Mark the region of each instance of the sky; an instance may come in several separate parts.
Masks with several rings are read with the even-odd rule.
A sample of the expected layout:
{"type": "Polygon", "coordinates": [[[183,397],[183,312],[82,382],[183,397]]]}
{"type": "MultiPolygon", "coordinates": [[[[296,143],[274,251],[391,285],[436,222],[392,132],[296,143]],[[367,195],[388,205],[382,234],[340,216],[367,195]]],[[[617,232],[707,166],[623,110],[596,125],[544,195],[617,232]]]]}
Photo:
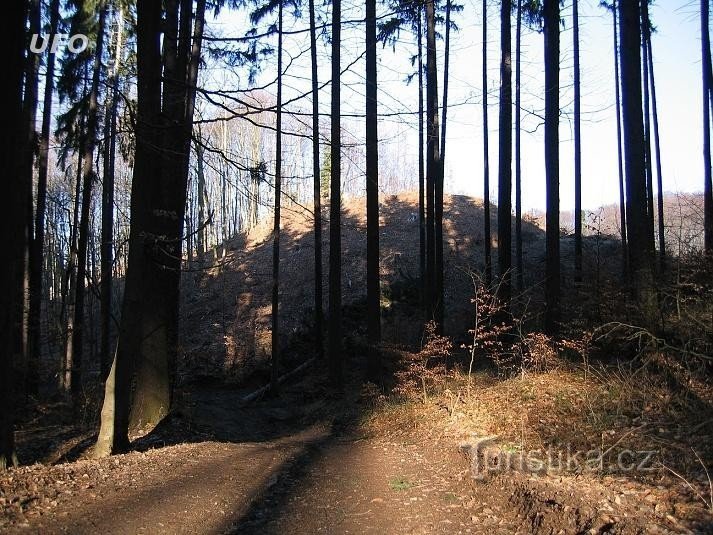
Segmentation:
{"type": "MultiPolygon", "coordinates": [[[[663,185],[666,192],[693,192],[702,190],[703,183],[700,30],[697,1],[657,0],[649,12],[656,30],[652,39],[661,142],[663,185]]],[[[599,0],[579,0],[582,127],[583,207],[588,210],[618,201],[618,185],[612,19],[610,12],[599,7],[599,0]]],[[[453,16],[459,31],[451,33],[451,52],[445,181],[446,192],[483,197],[482,50],[482,1],[464,0],[464,11],[453,16]]],[[[403,31],[396,46],[379,47],[378,53],[380,162],[380,168],[412,177],[413,188],[417,188],[417,84],[404,81],[414,70],[409,60],[416,51],[414,36],[408,31],[403,31]]],[[[545,208],[544,144],[540,117],[543,113],[543,35],[526,28],[522,43],[522,88],[523,130],[522,134],[523,210],[540,210],[545,208]]],[[[574,207],[572,117],[572,55],[571,0],[567,0],[562,9],[560,80],[560,200],[563,211],[574,207]]],[[[364,47],[363,25],[346,24],[342,33],[342,68],[356,61],[342,77],[342,113],[359,116],[364,110],[364,61],[359,59],[364,47]]],[[[497,199],[499,51],[499,2],[488,1],[488,73],[491,197],[497,199]]],[[[285,99],[309,91],[309,58],[307,33],[286,36],[285,47],[290,66],[285,73],[285,99]]],[[[209,20],[209,31],[216,35],[242,37],[249,26],[243,13],[225,12],[209,20]]],[[[246,76],[214,67],[203,73],[207,84],[247,86],[246,76]]],[[[320,81],[329,81],[330,44],[322,39],[319,52],[320,81]]],[[[343,119],[343,127],[354,139],[363,139],[363,121],[352,116],[343,119]]],[[[330,88],[328,84],[320,93],[323,133],[328,129],[330,88]]],[[[267,60],[255,83],[260,85],[276,78],[275,58],[267,60]]],[[[363,5],[343,2],[343,21],[363,18],[363,5]]],[[[294,30],[306,28],[306,12],[299,21],[287,15],[284,28],[294,30]]],[[[438,41],[439,93],[443,86],[443,41],[438,41]]],[[[306,97],[289,106],[291,111],[310,111],[312,101],[306,97]]],[[[324,6],[321,16],[330,18],[329,8],[324,6]]],[[[381,5],[378,14],[388,14],[388,7],[381,5]]],[[[515,34],[513,17],[513,51],[515,34]]]]}

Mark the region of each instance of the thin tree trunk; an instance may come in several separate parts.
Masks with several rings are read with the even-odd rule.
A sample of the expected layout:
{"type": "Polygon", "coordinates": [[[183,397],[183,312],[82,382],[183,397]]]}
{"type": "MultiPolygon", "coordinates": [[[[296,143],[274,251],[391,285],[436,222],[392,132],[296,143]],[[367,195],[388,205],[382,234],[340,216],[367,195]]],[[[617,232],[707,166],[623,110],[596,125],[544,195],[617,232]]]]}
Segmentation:
{"type": "Polygon", "coordinates": [[[312,111],[312,148],[313,170],[313,201],[314,223],[314,274],[315,278],[314,315],[315,356],[321,360],[324,356],[323,329],[323,285],[322,262],[322,225],[320,180],[319,119],[319,97],[317,47],[314,0],[309,0],[310,36],[311,65],[313,106],[312,111]]]}
{"type": "Polygon", "coordinates": [[[123,9],[120,5],[117,19],[116,37],[113,63],[109,81],[110,94],[110,101],[105,126],[104,177],[102,191],[102,228],[101,251],[101,343],[100,352],[102,381],[106,380],[110,370],[112,357],[111,348],[111,338],[113,255],[114,197],[115,154],[116,144],[116,121],[118,106],[118,71],[122,56],[123,18],[123,9]]]}
{"type": "MultiPolygon", "coordinates": [[[[38,370],[38,363],[41,353],[41,313],[43,286],[42,281],[44,257],[45,223],[48,174],[48,157],[52,118],[52,99],[54,91],[55,54],[49,52],[47,57],[41,132],[39,142],[38,167],[38,179],[35,218],[34,226],[35,234],[31,242],[29,289],[30,287],[28,349],[28,364],[26,388],[28,393],[37,395],[39,383],[38,370]]],[[[50,7],[50,35],[56,34],[59,18],[59,0],[52,0],[50,7]]]]}
{"type": "Polygon", "coordinates": [[[421,305],[425,306],[427,299],[426,295],[427,291],[426,278],[427,278],[426,255],[427,257],[426,244],[425,183],[424,154],[424,129],[423,80],[423,30],[422,26],[423,14],[423,8],[420,4],[417,9],[418,14],[417,25],[417,44],[418,50],[417,54],[418,70],[418,157],[419,203],[419,257],[420,289],[421,305]]]}
{"type": "Polygon", "coordinates": [[[438,179],[436,185],[436,234],[435,238],[436,244],[436,320],[440,333],[443,333],[445,304],[444,299],[444,270],[443,247],[443,196],[445,180],[445,160],[448,95],[450,52],[451,0],[446,0],[444,56],[444,70],[442,114],[440,140],[440,148],[438,172],[438,179]]]}
{"type": "Polygon", "coordinates": [[[641,61],[643,69],[643,82],[644,100],[643,104],[644,112],[644,143],[646,178],[646,193],[647,219],[648,223],[646,239],[650,241],[649,248],[653,251],[655,248],[654,243],[654,207],[653,184],[653,175],[651,157],[651,145],[650,134],[651,130],[650,121],[650,102],[648,49],[646,45],[649,33],[648,4],[648,0],[641,1],[641,28],[642,32],[640,46],[642,57],[641,61]]]}
{"type": "Polygon", "coordinates": [[[511,52],[511,0],[502,0],[501,5],[501,47],[500,80],[499,133],[498,208],[498,262],[500,282],[498,287],[499,291],[499,297],[505,305],[509,306],[511,291],[511,231],[512,153],[512,75],[511,52]]]}
{"type": "Polygon", "coordinates": [[[68,264],[66,274],[66,294],[63,300],[63,307],[65,311],[66,324],[65,333],[65,349],[63,357],[61,376],[61,385],[65,393],[70,393],[72,382],[72,360],[73,356],[75,295],[75,290],[77,283],[76,271],[77,259],[77,244],[79,227],[80,199],[82,188],[82,178],[85,129],[84,116],[80,120],[80,138],[77,153],[77,166],[75,180],[75,189],[73,215],[68,246],[68,264]]]}
{"type": "Polygon", "coordinates": [[[340,85],[341,10],[341,0],[333,0],[332,7],[332,60],[331,123],[331,147],[330,156],[331,160],[330,193],[330,240],[329,263],[329,364],[330,378],[334,387],[338,389],[342,386],[343,374],[341,309],[342,303],[341,270],[341,149],[340,100],[341,96],[340,85]]]}
{"type": "Polygon", "coordinates": [[[366,0],[366,129],[365,133],[366,145],[366,201],[367,223],[367,319],[368,357],[368,374],[370,379],[378,384],[380,380],[380,358],[381,328],[379,259],[380,250],[379,243],[379,181],[378,148],[377,71],[376,0],[366,0]]]}
{"type": "Polygon", "coordinates": [[[557,334],[560,315],[559,307],[560,295],[560,236],[559,213],[559,66],[560,39],[559,30],[560,19],[559,0],[544,0],[545,73],[545,152],[547,211],[546,216],[546,272],[545,295],[546,304],[545,317],[545,328],[549,334],[557,334]]]}
{"type": "Polygon", "coordinates": [[[664,222],[664,197],[662,171],[660,139],[659,132],[658,111],[654,71],[651,37],[649,32],[647,44],[648,50],[649,69],[652,111],[653,115],[653,124],[654,142],[656,157],[657,191],[658,191],[657,210],[659,253],[659,262],[661,273],[665,272],[666,263],[665,227],[664,222]]]}
{"type": "Polygon", "coordinates": [[[704,167],[704,250],[707,255],[713,254],[713,181],[711,175],[711,151],[710,128],[711,98],[711,81],[713,77],[711,70],[711,59],[709,25],[709,7],[708,0],[701,0],[701,32],[702,54],[703,104],[703,145],[704,167]]]}
{"type": "Polygon", "coordinates": [[[92,74],[87,121],[86,138],[84,142],[83,169],[82,167],[83,183],[81,213],[78,234],[77,267],[74,307],[74,323],[72,337],[71,391],[73,404],[75,411],[79,408],[80,398],[82,387],[82,366],[84,331],[85,285],[87,262],[87,249],[89,237],[89,221],[93,183],[95,179],[93,167],[93,157],[97,139],[98,109],[98,96],[101,72],[106,11],[106,2],[102,0],[98,6],[99,12],[99,21],[92,74]]]}
{"type": "Polygon", "coordinates": [[[626,281],[628,277],[628,251],[627,246],[625,186],[623,167],[622,138],[621,110],[619,63],[618,29],[617,18],[617,5],[616,0],[613,0],[612,7],[614,42],[615,90],[616,117],[617,125],[617,142],[618,164],[619,194],[620,221],[621,229],[622,255],[622,268],[623,280],[626,281]]]}
{"type": "Polygon", "coordinates": [[[483,9],[482,28],[483,33],[482,42],[482,92],[483,96],[482,101],[483,123],[483,158],[484,162],[483,169],[484,174],[483,179],[484,195],[483,199],[484,221],[484,251],[485,273],[486,286],[491,286],[492,280],[491,241],[492,243],[491,228],[490,203],[490,186],[489,153],[488,110],[488,91],[487,68],[487,0],[483,0],[482,9],[483,9]]]}
{"type": "Polygon", "coordinates": [[[279,273],[280,251],[280,213],[282,169],[282,75],[283,37],[282,33],[283,27],[283,0],[278,0],[278,25],[277,34],[278,38],[277,53],[277,92],[276,115],[276,138],[275,149],[276,153],[275,170],[275,184],[273,238],[272,277],[273,277],[272,296],[271,371],[270,387],[272,392],[276,392],[278,387],[278,379],[280,375],[279,317],[279,273]]]}
{"type": "Polygon", "coordinates": [[[438,101],[436,55],[435,11],[434,0],[426,0],[427,48],[426,86],[427,90],[426,105],[427,123],[426,127],[427,143],[426,169],[427,179],[427,248],[428,297],[427,319],[438,321],[437,308],[437,248],[439,248],[437,235],[438,219],[438,187],[440,167],[439,156],[438,101]]]}
{"type": "MultiPolygon", "coordinates": [[[[36,375],[36,371],[31,371],[30,368],[36,368],[37,359],[35,354],[36,348],[31,347],[30,339],[32,330],[30,313],[33,288],[31,287],[32,267],[35,263],[32,256],[35,251],[32,245],[34,232],[33,201],[33,189],[32,191],[35,148],[37,143],[36,119],[37,115],[40,54],[28,52],[26,58],[25,88],[23,105],[25,118],[25,124],[22,133],[26,141],[23,146],[24,154],[23,180],[22,184],[25,188],[26,218],[28,246],[24,252],[25,258],[22,294],[21,298],[23,319],[22,328],[22,335],[20,341],[23,358],[21,365],[24,385],[30,382],[29,377],[31,373],[36,375]]],[[[30,0],[28,4],[29,26],[29,34],[39,34],[41,25],[41,5],[40,0],[30,0]]]]}
{"type": "Polygon", "coordinates": [[[574,170],[575,192],[574,226],[575,234],[574,252],[575,260],[575,282],[581,282],[582,278],[582,184],[581,141],[580,119],[581,115],[581,94],[579,40],[578,0],[573,0],[573,31],[574,77],[574,170]]]}
{"type": "Polygon", "coordinates": [[[522,227],[522,196],[521,187],[522,183],[521,162],[521,45],[522,23],[522,0],[518,0],[517,7],[516,36],[516,59],[515,106],[515,201],[516,206],[515,211],[516,268],[517,287],[520,292],[524,289],[523,272],[522,227]]]}

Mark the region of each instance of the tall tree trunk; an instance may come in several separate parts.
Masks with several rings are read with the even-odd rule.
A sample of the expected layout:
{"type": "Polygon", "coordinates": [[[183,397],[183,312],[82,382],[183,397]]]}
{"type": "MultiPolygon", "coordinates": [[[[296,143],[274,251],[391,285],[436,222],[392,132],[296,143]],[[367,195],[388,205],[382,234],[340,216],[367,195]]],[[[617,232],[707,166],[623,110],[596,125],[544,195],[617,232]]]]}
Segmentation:
{"type": "Polygon", "coordinates": [[[97,456],[105,456],[128,447],[129,419],[135,426],[156,424],[169,409],[171,400],[171,371],[176,352],[183,216],[185,211],[193,113],[204,20],[205,0],[197,0],[191,45],[191,0],[181,0],[180,9],[181,19],[179,32],[177,1],[167,2],[165,21],[162,17],[161,5],[149,0],[137,0],[137,66],[138,96],[136,146],[131,202],[132,222],[129,241],[129,267],[127,271],[119,339],[111,372],[106,382],[99,437],[93,453],[97,456]],[[139,364],[133,407],[129,405],[134,358],[139,364]],[[162,32],[165,38],[163,109],[161,105],[162,60],[159,38],[162,32]],[[167,118],[163,129],[156,128],[163,114],[167,118]]]}
{"type": "Polygon", "coordinates": [[[517,0],[516,41],[516,49],[515,114],[515,205],[516,203],[515,213],[516,268],[517,287],[520,292],[524,289],[523,274],[522,226],[522,196],[521,187],[522,183],[521,162],[521,48],[522,26],[522,0],[517,0]]]}
{"type": "Polygon", "coordinates": [[[425,306],[427,299],[426,295],[427,289],[426,281],[427,275],[426,259],[427,255],[426,244],[426,220],[425,207],[426,199],[424,159],[424,116],[423,93],[423,29],[422,25],[423,15],[423,6],[419,4],[417,8],[418,15],[417,24],[417,44],[418,50],[417,54],[418,74],[418,169],[419,191],[419,259],[420,289],[421,305],[425,306]]]}
{"type": "Polygon", "coordinates": [[[106,0],[101,0],[98,6],[99,12],[99,20],[92,71],[92,79],[89,97],[86,134],[84,145],[82,176],[83,181],[81,213],[78,232],[77,265],[77,271],[74,304],[74,322],[72,336],[71,390],[73,405],[76,411],[79,407],[82,384],[82,364],[84,331],[85,285],[87,261],[87,249],[89,237],[89,221],[93,183],[95,179],[93,167],[94,162],[93,157],[97,139],[98,109],[98,96],[101,73],[106,12],[106,0]]]}
{"type": "Polygon", "coordinates": [[[206,251],[206,245],[207,237],[206,229],[207,221],[206,222],[207,213],[206,207],[207,201],[207,197],[204,164],[204,148],[197,139],[194,143],[196,156],[197,178],[198,214],[197,254],[201,263],[204,259],[206,251]]]}
{"type": "Polygon", "coordinates": [[[381,327],[379,255],[379,177],[378,154],[377,75],[376,0],[366,0],[366,129],[365,133],[366,145],[366,201],[367,223],[367,319],[368,357],[368,374],[371,380],[378,384],[380,380],[380,357],[381,327]]]}
{"type": "Polygon", "coordinates": [[[628,277],[628,252],[627,245],[625,187],[623,167],[622,138],[620,86],[619,65],[618,29],[617,16],[617,5],[616,0],[614,0],[611,7],[613,19],[614,47],[615,85],[615,94],[617,134],[618,171],[619,189],[619,201],[622,249],[622,268],[623,280],[626,281],[628,277]]]}
{"type": "Polygon", "coordinates": [[[641,5],[641,38],[640,47],[642,55],[644,103],[643,101],[644,115],[644,143],[646,178],[646,192],[648,224],[646,239],[650,241],[648,246],[653,252],[655,249],[654,242],[654,211],[653,178],[650,134],[651,130],[650,121],[650,102],[648,49],[646,45],[649,33],[648,4],[648,0],[642,0],[641,5]]]}
{"type": "Polygon", "coordinates": [[[443,197],[445,178],[445,160],[447,120],[450,49],[451,1],[446,0],[444,59],[443,97],[440,139],[440,158],[438,170],[438,179],[436,185],[436,230],[435,234],[436,248],[436,321],[439,328],[439,332],[443,332],[445,307],[444,296],[444,270],[443,247],[443,197]]]}
{"type": "Polygon", "coordinates": [[[319,94],[317,48],[314,0],[309,0],[310,38],[312,96],[313,100],[312,115],[312,148],[313,170],[313,201],[314,223],[314,274],[315,278],[314,311],[315,354],[320,361],[324,356],[323,329],[323,285],[322,262],[322,225],[320,180],[319,117],[319,94]]]}
{"type": "Polygon", "coordinates": [[[61,380],[63,391],[68,394],[71,390],[72,380],[72,359],[74,354],[73,345],[74,338],[73,333],[74,329],[75,291],[77,283],[76,269],[77,261],[77,244],[79,227],[80,201],[82,189],[82,179],[85,130],[85,120],[82,116],[79,127],[79,146],[77,152],[77,166],[75,176],[75,185],[73,214],[68,245],[68,264],[66,272],[66,294],[63,300],[64,317],[66,322],[65,333],[65,345],[62,365],[61,380]]]}
{"type": "Polygon", "coordinates": [[[0,431],[0,471],[17,464],[14,441],[14,405],[16,397],[14,392],[13,365],[22,356],[17,350],[22,327],[22,300],[16,300],[22,293],[24,271],[25,251],[28,243],[26,233],[26,189],[30,188],[32,184],[17,184],[17,176],[22,181],[27,177],[22,172],[25,139],[17,135],[23,128],[23,118],[22,99],[25,27],[27,8],[26,3],[14,2],[6,6],[0,24],[4,41],[4,51],[7,64],[4,70],[4,86],[8,92],[4,102],[5,120],[0,147],[0,167],[6,171],[1,174],[3,191],[9,196],[7,206],[0,213],[0,237],[8,252],[7,258],[0,262],[0,286],[3,296],[9,296],[8,303],[0,308],[0,431]]]}
{"type": "Polygon", "coordinates": [[[484,251],[485,273],[486,285],[490,286],[492,282],[492,271],[491,248],[492,239],[491,232],[490,197],[489,145],[488,118],[488,88],[487,65],[487,0],[483,0],[482,7],[483,12],[482,25],[483,36],[482,37],[482,95],[483,131],[483,158],[484,162],[483,169],[483,179],[484,195],[483,199],[484,219],[484,251]]]}
{"type": "MultiPolygon", "coordinates": [[[[29,381],[28,374],[36,374],[36,371],[30,371],[32,367],[36,368],[37,363],[36,352],[38,348],[32,347],[30,341],[32,328],[30,314],[33,289],[31,285],[34,247],[32,245],[34,233],[33,200],[33,179],[34,159],[38,138],[36,127],[37,110],[39,93],[39,78],[40,54],[28,52],[26,60],[25,88],[23,105],[26,121],[24,135],[27,141],[24,146],[25,164],[23,171],[26,175],[23,183],[26,189],[25,197],[27,205],[26,218],[28,246],[24,254],[26,255],[23,288],[23,311],[22,350],[24,355],[23,368],[25,384],[29,381]]],[[[29,0],[29,31],[31,35],[40,33],[41,23],[41,0],[29,0]]]]}
{"type": "Polygon", "coordinates": [[[501,47],[500,80],[499,133],[498,205],[498,262],[500,282],[499,287],[499,298],[508,306],[511,293],[511,217],[512,205],[511,201],[512,183],[512,77],[511,50],[511,0],[502,0],[501,5],[501,47]]]}
{"type": "Polygon", "coordinates": [[[574,77],[574,171],[575,193],[574,225],[575,235],[575,282],[581,282],[582,278],[582,179],[581,150],[581,131],[580,127],[581,107],[579,36],[578,7],[578,0],[573,0],[573,31],[574,77]]]}
{"type": "MultiPolygon", "coordinates": [[[[29,279],[30,299],[29,303],[28,364],[26,388],[28,393],[37,395],[39,383],[38,370],[38,363],[41,353],[41,312],[43,288],[42,283],[42,275],[44,259],[45,224],[48,172],[48,157],[52,118],[52,101],[54,90],[55,54],[48,52],[47,58],[43,105],[43,116],[39,143],[38,166],[38,179],[34,227],[35,233],[31,243],[29,279]]],[[[50,7],[50,35],[56,34],[59,20],[59,0],[52,0],[50,7]]]]}
{"type": "Polygon", "coordinates": [[[559,0],[545,0],[543,16],[544,20],[545,94],[545,156],[546,178],[546,272],[545,295],[546,304],[545,317],[545,328],[549,334],[557,334],[560,312],[559,308],[560,294],[560,250],[559,199],[559,65],[560,39],[559,31],[560,17],[559,0]]]}
{"type": "Polygon", "coordinates": [[[427,116],[426,123],[427,148],[426,163],[427,187],[427,283],[428,287],[427,314],[427,319],[438,321],[437,309],[438,305],[437,286],[437,249],[442,247],[442,242],[439,247],[437,232],[439,211],[438,204],[438,186],[440,169],[439,154],[439,143],[438,139],[439,131],[436,52],[435,11],[434,0],[426,0],[427,45],[426,65],[426,112],[427,116]]]}
{"type": "Polygon", "coordinates": [[[341,0],[333,0],[332,7],[332,56],[331,60],[332,78],[331,104],[330,197],[330,240],[329,263],[329,364],[330,378],[334,387],[341,388],[343,371],[342,347],[342,328],[341,309],[342,303],[341,270],[341,149],[340,100],[341,96],[340,85],[341,9],[341,0]]]}
{"type": "Polygon", "coordinates": [[[644,131],[642,109],[640,45],[641,41],[639,0],[621,0],[619,5],[621,46],[620,51],[622,91],[622,113],[627,195],[626,203],[627,227],[631,288],[643,318],[648,327],[653,327],[656,320],[656,298],[653,287],[653,274],[652,267],[653,253],[651,246],[648,215],[644,142],[644,131]]]}
{"type": "Polygon", "coordinates": [[[662,274],[665,271],[666,263],[665,227],[664,222],[664,198],[659,130],[658,113],[652,47],[650,31],[649,32],[647,44],[648,51],[651,103],[653,118],[654,148],[655,146],[656,160],[657,190],[658,191],[657,208],[659,255],[659,265],[662,274]]]}
{"type": "Polygon", "coordinates": [[[280,251],[280,209],[282,181],[282,68],[283,46],[283,0],[278,0],[278,21],[277,34],[278,38],[277,53],[277,96],[276,109],[275,178],[272,269],[272,292],[271,373],[270,385],[272,392],[277,392],[280,367],[279,321],[279,273],[280,251]]]}
{"type": "Polygon", "coordinates": [[[149,197],[147,238],[155,242],[149,258],[144,257],[144,284],[150,284],[150,296],[143,301],[142,328],[151,327],[150,340],[144,340],[138,363],[135,393],[131,411],[130,427],[155,426],[169,411],[171,404],[175,365],[178,346],[179,298],[183,231],[183,217],[186,203],[190,146],[198,57],[200,53],[203,19],[200,9],[204,7],[204,0],[197,2],[195,24],[192,32],[191,22],[193,5],[192,0],[170,0],[166,8],[166,30],[164,34],[164,58],[162,118],[163,124],[160,149],[160,179],[152,182],[149,197]],[[150,307],[153,299],[157,304],[150,307]]]}
{"type": "Polygon", "coordinates": [[[707,255],[713,254],[713,183],[711,173],[711,151],[710,128],[711,98],[711,81],[713,77],[711,70],[711,59],[709,25],[709,5],[708,0],[701,0],[700,8],[701,12],[702,71],[703,89],[703,145],[704,167],[704,250],[707,255]]]}
{"type": "Polygon", "coordinates": [[[116,133],[116,124],[118,105],[118,71],[122,57],[123,19],[123,7],[119,5],[116,23],[116,36],[113,63],[109,81],[109,104],[105,120],[104,163],[104,176],[102,188],[102,226],[101,249],[101,308],[100,312],[101,320],[101,341],[100,352],[102,381],[105,381],[110,371],[112,357],[111,348],[112,290],[114,204],[114,188],[116,133]]]}

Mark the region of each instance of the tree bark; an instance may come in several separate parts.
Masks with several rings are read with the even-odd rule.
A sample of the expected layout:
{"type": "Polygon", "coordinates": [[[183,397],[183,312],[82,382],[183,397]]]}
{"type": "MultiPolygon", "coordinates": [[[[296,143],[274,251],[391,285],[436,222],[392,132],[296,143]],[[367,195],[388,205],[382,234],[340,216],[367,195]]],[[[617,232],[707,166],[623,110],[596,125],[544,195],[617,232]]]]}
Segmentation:
{"type": "Polygon", "coordinates": [[[340,88],[341,0],[333,0],[332,7],[332,50],[331,67],[332,71],[331,112],[330,220],[329,283],[329,368],[332,385],[337,389],[341,388],[343,379],[342,336],[342,325],[341,312],[342,300],[341,277],[341,150],[340,100],[341,96],[340,88]]]}
{"type": "Polygon", "coordinates": [[[484,252],[485,274],[486,285],[490,287],[492,280],[491,241],[492,243],[491,228],[490,203],[490,186],[489,153],[488,110],[488,91],[487,68],[487,0],[483,0],[482,8],[483,12],[482,25],[483,34],[482,39],[482,90],[483,136],[483,179],[484,195],[483,199],[484,221],[484,252]]]}
{"type": "Polygon", "coordinates": [[[444,269],[443,246],[443,206],[445,175],[445,158],[447,123],[448,92],[450,53],[451,0],[446,0],[444,56],[444,69],[442,111],[440,139],[440,147],[436,188],[435,212],[436,274],[436,321],[439,333],[443,334],[445,305],[444,296],[444,269]]]}
{"type": "Polygon", "coordinates": [[[653,284],[653,274],[652,267],[653,253],[651,246],[647,205],[647,197],[641,83],[641,49],[640,12],[638,0],[621,0],[619,5],[621,46],[620,51],[622,91],[622,113],[627,195],[626,203],[629,262],[632,292],[644,321],[648,327],[653,327],[656,321],[657,307],[653,284]]]}
{"type": "Polygon", "coordinates": [[[651,38],[650,31],[647,42],[648,53],[651,103],[653,119],[654,144],[656,157],[656,168],[658,197],[657,202],[657,211],[659,254],[659,266],[662,274],[666,268],[666,251],[665,236],[664,213],[664,197],[662,171],[658,113],[653,58],[651,38]]]}
{"type": "Polygon", "coordinates": [[[89,237],[89,220],[93,185],[95,178],[93,167],[94,161],[93,156],[97,141],[98,113],[98,96],[101,74],[106,12],[106,1],[102,0],[98,5],[99,13],[99,20],[92,71],[92,79],[89,97],[89,105],[87,117],[87,124],[83,149],[82,185],[82,201],[78,235],[77,260],[77,269],[74,304],[74,318],[72,336],[72,351],[71,388],[72,400],[75,411],[79,409],[80,398],[82,390],[82,368],[84,337],[84,329],[85,285],[87,262],[87,249],[89,237]]]}
{"type": "MultiPolygon", "coordinates": [[[[44,252],[49,144],[51,133],[52,111],[52,101],[54,90],[55,54],[48,53],[47,58],[43,105],[43,116],[39,142],[38,165],[38,179],[34,227],[35,233],[31,242],[29,286],[30,291],[29,302],[28,364],[26,388],[29,394],[37,394],[39,385],[38,364],[41,354],[41,313],[43,286],[42,281],[44,258],[44,252]]],[[[59,20],[59,0],[52,0],[50,7],[50,34],[56,34],[59,20]]]]}
{"type": "Polygon", "coordinates": [[[118,71],[122,56],[123,18],[123,7],[120,6],[116,22],[117,26],[113,64],[109,80],[109,104],[106,116],[105,126],[104,157],[104,175],[102,191],[102,226],[101,249],[101,308],[100,312],[101,332],[100,356],[101,360],[101,377],[104,382],[110,372],[112,358],[111,345],[111,325],[112,317],[113,239],[114,213],[114,187],[116,136],[116,123],[118,107],[118,71]]]}
{"type": "Polygon", "coordinates": [[[575,282],[581,282],[582,278],[582,184],[581,139],[580,119],[581,115],[581,91],[580,70],[578,0],[573,0],[573,44],[574,66],[574,170],[575,192],[574,226],[575,234],[574,253],[575,259],[575,282]]]}
{"type": "Polygon", "coordinates": [[[427,277],[427,271],[426,260],[427,256],[426,243],[426,215],[425,210],[426,198],[425,200],[426,193],[424,159],[424,124],[423,85],[423,29],[422,25],[423,15],[423,8],[420,4],[417,9],[418,14],[417,25],[417,44],[418,50],[417,54],[418,72],[418,162],[419,198],[419,255],[420,289],[421,305],[425,307],[427,299],[427,287],[426,283],[427,277]]]}
{"type": "Polygon", "coordinates": [[[272,290],[271,373],[270,387],[273,392],[277,391],[280,372],[279,317],[279,279],[280,247],[280,208],[282,185],[281,181],[282,169],[282,87],[283,27],[283,0],[278,0],[278,23],[277,34],[278,38],[277,53],[277,101],[276,105],[275,182],[274,205],[272,275],[273,279],[272,290]]]}
{"type": "Polygon", "coordinates": [[[315,279],[314,314],[315,356],[321,360],[324,356],[323,329],[323,285],[322,262],[322,218],[320,173],[319,124],[319,92],[316,29],[314,0],[309,0],[310,36],[311,68],[312,95],[313,99],[312,116],[312,147],[313,169],[313,201],[314,223],[314,273],[315,279]]]}
{"type": "Polygon", "coordinates": [[[644,116],[644,140],[646,183],[647,217],[648,222],[646,239],[650,241],[648,246],[653,252],[655,249],[654,242],[654,207],[653,184],[653,175],[651,157],[650,95],[649,80],[649,70],[648,49],[646,45],[649,35],[648,0],[642,0],[641,5],[641,40],[640,45],[642,56],[644,102],[643,100],[644,116]]]}
{"type": "Polygon", "coordinates": [[[512,77],[511,50],[511,0],[502,0],[500,18],[501,24],[500,98],[499,115],[499,159],[498,182],[498,263],[500,282],[498,286],[498,296],[506,306],[509,306],[511,291],[511,230],[512,204],[511,200],[512,182],[512,77]]]}
{"type": "Polygon", "coordinates": [[[378,385],[380,381],[380,355],[381,329],[380,289],[379,256],[380,252],[379,241],[379,178],[378,153],[377,74],[376,0],[366,0],[366,129],[365,133],[366,145],[366,202],[367,224],[367,311],[368,365],[368,374],[370,379],[378,385]]]}
{"type": "Polygon", "coordinates": [[[31,185],[22,183],[26,177],[22,172],[25,139],[17,135],[23,128],[22,94],[24,67],[25,26],[27,7],[25,3],[13,2],[6,6],[0,24],[4,41],[6,64],[4,72],[4,85],[7,91],[4,103],[5,120],[0,147],[0,167],[6,171],[1,174],[3,190],[9,197],[6,208],[0,212],[0,236],[8,252],[7,258],[0,262],[0,286],[3,296],[9,296],[8,303],[0,308],[0,404],[0,471],[17,464],[14,441],[15,384],[13,380],[13,367],[20,357],[18,340],[22,327],[22,301],[18,302],[17,297],[22,295],[25,255],[28,242],[26,233],[26,191],[31,185]],[[16,183],[19,176],[21,184],[16,183]]]}
{"type": "Polygon", "coordinates": [[[427,43],[426,64],[426,129],[427,153],[426,158],[427,192],[427,284],[428,288],[427,313],[427,320],[438,320],[437,308],[438,302],[437,288],[438,284],[437,265],[437,249],[442,247],[442,242],[439,247],[437,233],[439,213],[438,202],[438,187],[440,167],[439,156],[439,131],[436,50],[435,11],[434,0],[426,0],[427,43]]]}
{"type": "Polygon", "coordinates": [[[560,253],[559,196],[559,65],[560,40],[559,29],[560,19],[559,0],[544,0],[545,78],[545,156],[546,178],[546,237],[545,328],[549,335],[557,334],[560,315],[559,305],[560,297],[560,253]]]}
{"type": "Polygon", "coordinates": [[[709,25],[709,7],[708,0],[701,0],[701,32],[703,96],[703,145],[704,167],[704,250],[707,255],[713,254],[713,182],[711,174],[711,151],[710,128],[711,98],[711,81],[713,77],[711,70],[711,59],[709,25]]]}
{"type": "Polygon", "coordinates": [[[626,281],[628,277],[628,252],[627,245],[626,216],[625,185],[623,167],[622,138],[620,86],[619,63],[618,29],[617,16],[617,5],[616,0],[613,0],[612,7],[614,43],[615,91],[616,117],[617,125],[617,142],[618,164],[619,196],[622,254],[622,272],[623,280],[626,281]]]}
{"type": "Polygon", "coordinates": [[[521,185],[522,181],[521,164],[521,51],[522,17],[522,0],[517,0],[516,43],[515,108],[515,212],[515,230],[516,252],[516,277],[517,287],[520,292],[524,289],[523,272],[522,227],[522,200],[521,185]]]}

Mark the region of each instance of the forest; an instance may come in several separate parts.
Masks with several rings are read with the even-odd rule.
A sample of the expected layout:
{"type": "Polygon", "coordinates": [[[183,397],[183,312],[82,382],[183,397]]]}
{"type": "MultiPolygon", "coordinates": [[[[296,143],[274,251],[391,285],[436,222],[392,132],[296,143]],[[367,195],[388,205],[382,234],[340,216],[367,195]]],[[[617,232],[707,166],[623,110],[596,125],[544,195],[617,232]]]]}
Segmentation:
{"type": "Polygon", "coordinates": [[[3,189],[10,197],[0,216],[4,257],[0,266],[0,533],[713,533],[713,186],[711,154],[713,91],[709,0],[367,0],[363,3],[328,0],[17,0],[5,6],[7,97],[0,146],[3,189]]]}

